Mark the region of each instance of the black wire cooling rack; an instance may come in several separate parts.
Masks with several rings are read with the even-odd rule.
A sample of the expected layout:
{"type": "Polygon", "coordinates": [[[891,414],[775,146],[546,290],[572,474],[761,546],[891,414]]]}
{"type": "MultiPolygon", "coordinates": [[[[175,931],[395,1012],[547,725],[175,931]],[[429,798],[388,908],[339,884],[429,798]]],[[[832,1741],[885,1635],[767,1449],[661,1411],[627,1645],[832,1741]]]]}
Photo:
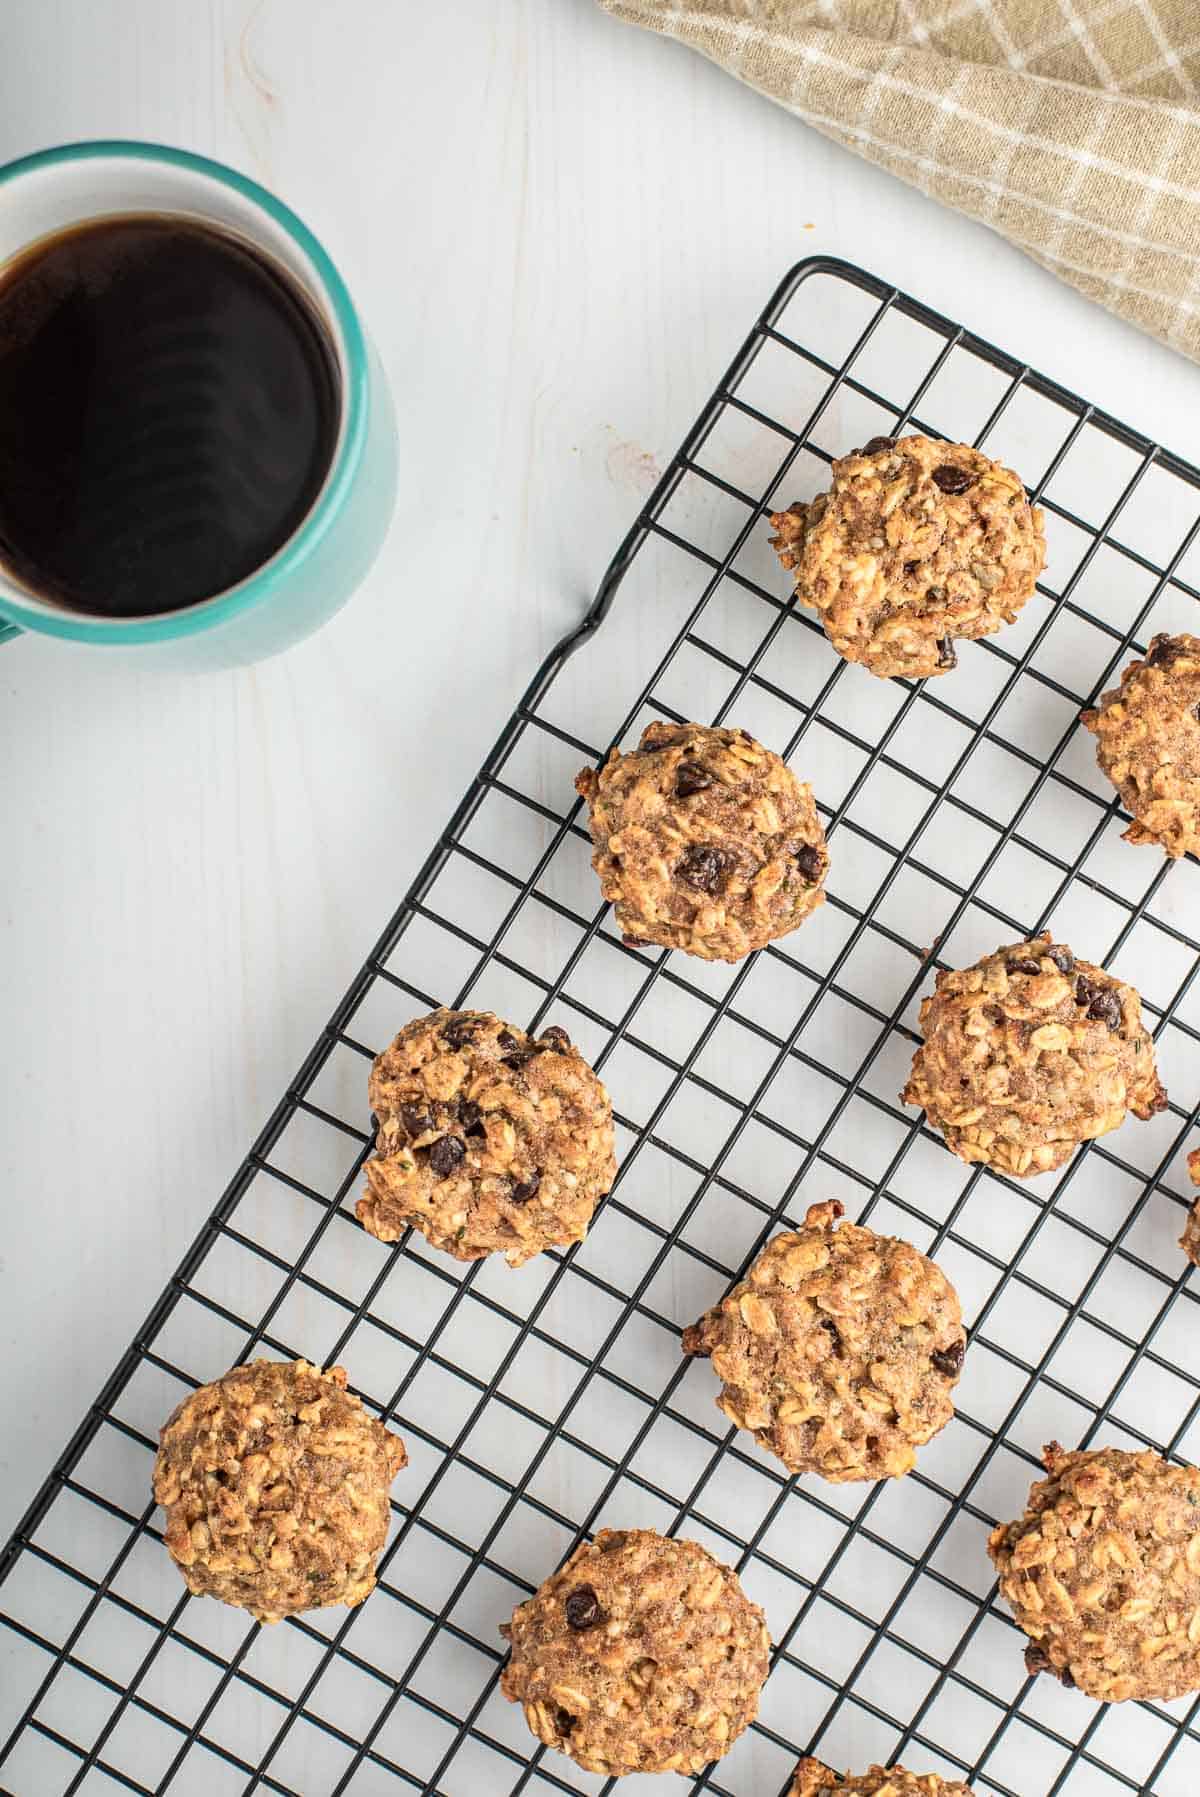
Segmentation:
{"type": "Polygon", "coordinates": [[[1019,1513],[1044,1441],[1146,1443],[1185,1459],[1200,1453],[1196,1291],[1177,1244],[1188,1189],[1182,1163],[1200,1092],[1200,868],[1120,844],[1121,818],[1076,715],[1156,628],[1186,628],[1200,594],[1200,472],[864,271],[820,258],[788,274],[623,542],[585,621],[544,663],[403,902],[196,1241],[57,1464],[0,1561],[0,1779],[14,1797],[90,1792],[359,1794],[410,1788],[452,1796],[613,1789],[535,1744],[498,1692],[501,1620],[599,1522],[673,1529],[704,1540],[766,1608],[776,1650],[758,1724],[690,1789],[746,1797],[781,1791],[801,1750],[843,1767],[896,1757],[1004,1797],[1193,1796],[1200,1787],[1198,1704],[1100,1706],[1022,1671],[1022,1639],[997,1601],[984,1543],[991,1521],[1019,1513]],[[714,1410],[711,1369],[679,1358],[677,1333],[741,1273],[770,1231],[824,1196],[937,1254],[961,1292],[972,1335],[955,1419],[906,1480],[867,1488],[790,1480],[714,1410]],[[403,1021],[439,1002],[490,1006],[532,1028],[560,1021],[605,1075],[617,1107],[622,1171],[585,1244],[513,1272],[488,1262],[463,1268],[413,1237],[387,1250],[352,1217],[367,1143],[366,1067],[403,1021]],[[186,1390],[257,1352],[346,1362],[352,1385],[409,1443],[377,1591],[358,1612],[317,1612],[269,1631],[185,1593],[164,1552],[148,1491],[157,1426],[186,1390]],[[908,425],[981,444],[1019,469],[1048,511],[1047,581],[1020,621],[925,687],[876,680],[834,658],[814,621],[795,610],[767,542],[766,510],[815,490],[832,455],[908,425]],[[736,721],[781,750],[814,784],[832,840],[829,902],[801,931],[732,970],[623,946],[599,903],[571,775],[655,715],[736,721]],[[957,1162],[898,1100],[931,972],[1044,925],[1140,986],[1174,1102],[1163,1116],[1089,1146],[1060,1174],[1021,1185],[957,1162]]]}

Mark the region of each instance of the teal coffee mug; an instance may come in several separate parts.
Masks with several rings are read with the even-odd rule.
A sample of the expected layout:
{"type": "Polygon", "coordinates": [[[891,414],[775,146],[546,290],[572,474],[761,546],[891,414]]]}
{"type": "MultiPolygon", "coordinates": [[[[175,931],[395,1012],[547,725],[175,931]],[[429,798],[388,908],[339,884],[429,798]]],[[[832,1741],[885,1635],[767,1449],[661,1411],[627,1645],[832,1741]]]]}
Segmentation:
{"type": "MultiPolygon", "coordinates": [[[[0,642],[32,632],[107,651],[126,650],[140,663],[199,669],[235,665],[271,656],[313,632],[346,602],[375,559],[387,530],[396,497],[397,460],[394,414],[383,369],[341,277],[320,243],[290,209],[255,182],[205,157],[149,143],[101,140],[42,151],[0,168],[0,278],[67,232],[118,219],[206,227],[234,240],[301,292],[294,303],[311,307],[330,359],[337,393],[324,475],[317,476],[277,548],[235,584],[174,609],[113,613],[79,609],[37,590],[37,577],[24,572],[0,543],[0,642]]],[[[104,584],[103,548],[91,573],[93,583],[104,584]]]]}

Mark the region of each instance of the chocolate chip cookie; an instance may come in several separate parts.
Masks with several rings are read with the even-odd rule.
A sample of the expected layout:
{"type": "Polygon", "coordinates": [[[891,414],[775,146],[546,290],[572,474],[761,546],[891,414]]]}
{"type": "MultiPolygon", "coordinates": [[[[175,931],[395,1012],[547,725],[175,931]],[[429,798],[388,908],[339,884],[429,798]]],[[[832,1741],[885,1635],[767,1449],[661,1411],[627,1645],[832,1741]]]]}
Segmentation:
{"type": "Polygon", "coordinates": [[[1081,721],[1097,736],[1097,759],[1133,819],[1123,839],[1135,844],[1157,843],[1171,859],[1200,852],[1200,636],[1157,634],[1144,659],[1133,661],[1123,672],[1119,686],[1105,693],[1096,708],[1083,712],[1081,721]]]}
{"type": "Polygon", "coordinates": [[[835,1773],[814,1758],[805,1758],[798,1764],[789,1797],[973,1797],[970,1788],[960,1781],[950,1781],[936,1774],[916,1775],[898,1766],[887,1768],[877,1765],[858,1775],[835,1773]]]}
{"type": "Polygon", "coordinates": [[[768,1673],[770,1644],[762,1610],[746,1598],[734,1573],[694,1541],[669,1539],[649,1530],[599,1531],[593,1542],[582,1544],[500,1630],[511,1641],[511,1657],[500,1678],[504,1697],[522,1704],[529,1729],[540,1741],[566,1754],[585,1770],[610,1775],[674,1771],[693,1775],[724,1754],[757,1714],[761,1689],[768,1673]]]}
{"type": "Polygon", "coordinates": [[[1200,1689],[1200,1470],[1172,1464],[1150,1451],[1133,1453],[1113,1448],[1069,1453],[1053,1442],[1043,1452],[1048,1477],[1033,1484],[1024,1516],[992,1531],[988,1546],[999,1573],[1000,1590],[1031,1642],[1024,1655],[1028,1673],[1052,1672],[1066,1684],[1106,1703],[1134,1698],[1168,1701],[1200,1689]]]}
{"type": "Polygon", "coordinates": [[[611,753],[599,770],[582,769],[574,784],[589,805],[594,867],[627,942],[679,949],[704,959],[736,962],[755,949],[796,929],[823,900],[829,854],[810,786],[799,781],[780,757],[740,730],[656,722],[646,727],[636,751],[611,753]]]}
{"type": "Polygon", "coordinates": [[[374,1063],[369,1081],[370,1104],[377,1120],[376,1153],[366,1164],[367,1189],[355,1208],[366,1230],[382,1241],[395,1241],[411,1226],[437,1247],[465,1261],[500,1252],[516,1268],[546,1247],[582,1241],[599,1198],[609,1191],[616,1170],[611,1102],[603,1085],[561,1028],[548,1028],[537,1039],[488,1012],[440,1010],[409,1023],[374,1063]]]}
{"type": "Polygon", "coordinates": [[[952,1391],[960,1376],[966,1346],[958,1297],[942,1271],[910,1244],[855,1225],[836,1226],[844,1207],[831,1201],[809,1207],[804,1229],[779,1235],[766,1245],[743,1281],[683,1335],[684,1354],[709,1357],[724,1386],[716,1404],[735,1425],[752,1431],[760,1446],[779,1457],[791,1473],[814,1472],[835,1483],[901,1477],[913,1467],[917,1449],[941,1430],[953,1415],[952,1391]]]}
{"type": "MultiPolygon", "coordinates": [[[[1189,1214],[1179,1244],[1185,1255],[1193,1264],[1200,1266],[1200,1199],[1196,1199],[1189,1214]]],[[[1200,1148],[1190,1154],[1188,1158],[1189,1175],[1193,1184],[1200,1187],[1200,1148]]]]}
{"type": "Polygon", "coordinates": [[[1080,1143],[1120,1127],[1129,1111],[1145,1121],[1164,1108],[1168,1099],[1157,1075],[1153,1042],[1142,1024],[1139,994],[1132,988],[1043,935],[1000,948],[965,970],[937,972],[934,994],[923,1001],[919,1018],[925,1042],[917,1051],[901,1102],[921,1106],[955,1155],[1016,1177],[1031,1177],[1063,1166],[1080,1143]]]}
{"type": "Polygon", "coordinates": [[[1015,474],[972,447],[913,436],[895,439],[882,436],[832,463],[830,489],[771,516],[773,543],[783,566],[793,573],[798,600],[819,614],[826,635],[839,654],[882,677],[924,677],[943,673],[956,666],[955,640],[984,638],[1015,618],[1032,594],[1045,561],[1043,518],[1015,474]]]}
{"type": "Polygon", "coordinates": [[[213,1596],[268,1623],[317,1607],[359,1604],[374,1589],[376,1562],[389,1530],[389,1485],[408,1459],[402,1440],[368,1415],[360,1399],[347,1393],[345,1369],[258,1360],[235,1368],[182,1401],[163,1427],[153,1477],[154,1498],[166,1511],[165,1543],[192,1594],[213,1596]]]}

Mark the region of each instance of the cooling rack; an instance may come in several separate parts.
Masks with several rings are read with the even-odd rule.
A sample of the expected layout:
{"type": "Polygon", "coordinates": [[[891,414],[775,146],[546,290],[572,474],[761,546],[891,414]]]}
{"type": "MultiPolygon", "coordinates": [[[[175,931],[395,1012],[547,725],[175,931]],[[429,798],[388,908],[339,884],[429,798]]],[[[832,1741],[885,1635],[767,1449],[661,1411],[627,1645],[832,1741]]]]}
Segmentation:
{"type": "MultiPolygon", "coordinates": [[[[1200,1095],[1200,867],[1121,844],[1122,818],[1076,715],[1156,629],[1194,627],[1200,588],[1200,471],[867,272],[814,258],[784,278],[618,551],[587,617],[538,672],[420,873],[183,1262],[64,1452],[0,1561],[0,1788],[16,1797],[109,1792],[336,1797],[410,1789],[452,1796],[613,1790],[535,1743],[498,1691],[501,1620],[590,1529],[639,1523],[702,1539],[765,1606],[776,1648],[759,1722],[689,1789],[730,1797],[782,1792],[801,1750],[841,1767],[889,1759],[966,1778],[981,1797],[1192,1797],[1200,1787],[1198,1703],[1101,1705],[1023,1672],[1021,1637],[998,1602],[984,1545],[991,1522],[1020,1513],[1043,1443],[1141,1445],[1200,1459],[1200,1360],[1194,1280],[1176,1245],[1189,1192],[1183,1162],[1200,1095]],[[863,1488],[790,1480],[716,1412],[711,1369],[679,1358],[678,1333],[739,1276],[769,1233],[827,1196],[938,1257],[960,1291],[971,1334],[955,1419],[904,1481],[863,1488]],[[402,1022],[439,1002],[490,1007],[531,1028],[561,1023],[602,1072],[616,1104],[621,1172],[584,1245],[514,1272],[486,1261],[464,1268],[412,1237],[389,1249],[367,1237],[352,1216],[368,1142],[366,1068],[402,1022]],[[358,1612],[316,1612],[269,1630],[181,1590],[147,1493],[158,1424],[187,1390],[256,1352],[346,1363],[352,1385],[409,1443],[377,1591],[358,1612]],[[878,681],[834,657],[813,620],[795,609],[767,541],[766,510],[815,491],[833,455],[908,426],[978,443],[1017,468],[1046,509],[1050,556],[1040,596],[995,640],[961,647],[959,669],[925,685],[878,681]],[[622,944],[599,901],[571,776],[655,716],[735,722],[778,749],[814,784],[832,844],[829,901],[800,931],[732,970],[622,944]],[[897,1098],[913,1050],[917,1001],[934,973],[1043,925],[1140,987],[1172,1101],[1164,1115],[1088,1146],[1061,1173],[1021,1184],[957,1162],[897,1098]]],[[[638,1781],[638,1794],[685,1788],[670,1777],[638,1781]]]]}

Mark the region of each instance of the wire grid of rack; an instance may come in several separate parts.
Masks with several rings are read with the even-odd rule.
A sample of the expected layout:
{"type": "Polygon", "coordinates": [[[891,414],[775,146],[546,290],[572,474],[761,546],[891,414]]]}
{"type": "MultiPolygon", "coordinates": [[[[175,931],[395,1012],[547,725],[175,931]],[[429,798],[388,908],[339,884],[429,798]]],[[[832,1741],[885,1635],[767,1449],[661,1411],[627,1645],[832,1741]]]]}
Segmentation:
{"type": "Polygon", "coordinates": [[[1176,1244],[1188,1192],[1183,1162],[1200,1095],[1200,868],[1120,844],[1121,816],[1076,714],[1156,628],[1186,628],[1200,593],[1200,472],[867,273],[817,258],[787,275],[635,523],[582,626],[543,665],[399,910],[0,1560],[0,1787],[18,1797],[75,1793],[499,1793],[613,1790],[535,1743],[498,1692],[499,1623],[583,1535],[602,1523],[677,1530],[706,1542],[765,1606],[776,1648],[759,1722],[689,1789],[740,1797],[782,1790],[802,1749],[843,1767],[896,1757],[1003,1797],[1193,1794],[1200,1786],[1200,1703],[1101,1705],[1023,1673],[1021,1637],[997,1601],[984,1541],[992,1520],[1019,1513],[1043,1442],[1149,1444],[1184,1459],[1200,1451],[1196,1292],[1176,1244]],[[971,1334],[956,1418],[904,1481],[865,1488],[791,1479],[715,1411],[712,1370],[679,1357],[678,1332],[742,1272],[769,1233],[824,1197],[937,1255],[960,1289],[971,1334]],[[584,1245],[514,1272],[486,1261],[462,1268],[413,1237],[389,1250],[366,1236],[352,1214],[368,1137],[366,1066],[403,1020],[439,1002],[489,1006],[530,1027],[561,1022],[603,1073],[616,1102],[621,1172],[584,1245]],[[353,1386],[409,1443],[377,1591],[358,1612],[315,1612],[270,1631],[184,1593],[163,1549],[147,1487],[158,1424],[185,1391],[256,1352],[346,1362],[353,1386]],[[832,455],[909,426],[978,442],[1020,469],[1047,511],[1050,558],[1041,594],[1000,638],[963,648],[958,671],[922,686],[878,681],[834,658],[814,621],[796,610],[767,543],[766,510],[815,490],[832,455]],[[832,840],[829,902],[802,930],[731,970],[622,944],[599,902],[571,774],[656,716],[733,720],[781,750],[813,784],[832,840]],[[933,966],[955,964],[1043,925],[1140,985],[1173,1101],[1164,1116],[1086,1147],[1062,1173],[1021,1185],[957,1162],[898,1099],[933,966]]]}

